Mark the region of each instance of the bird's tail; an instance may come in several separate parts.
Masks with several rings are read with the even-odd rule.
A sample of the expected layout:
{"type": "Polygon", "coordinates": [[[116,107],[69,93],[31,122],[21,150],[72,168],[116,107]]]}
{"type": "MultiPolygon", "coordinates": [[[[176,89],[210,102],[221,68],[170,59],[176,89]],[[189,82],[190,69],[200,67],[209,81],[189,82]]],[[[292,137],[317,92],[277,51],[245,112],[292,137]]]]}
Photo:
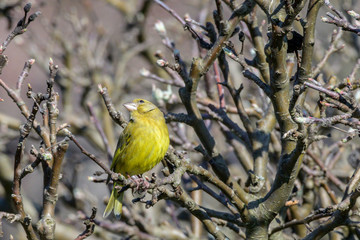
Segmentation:
{"type": "Polygon", "coordinates": [[[112,192],[108,203],[103,215],[104,218],[108,217],[113,210],[114,212],[114,214],[117,219],[121,219],[120,218],[122,211],[122,204],[123,200],[124,192],[122,192],[118,193],[118,189],[115,188],[115,186],[117,186],[116,182],[112,190],[112,192]]]}

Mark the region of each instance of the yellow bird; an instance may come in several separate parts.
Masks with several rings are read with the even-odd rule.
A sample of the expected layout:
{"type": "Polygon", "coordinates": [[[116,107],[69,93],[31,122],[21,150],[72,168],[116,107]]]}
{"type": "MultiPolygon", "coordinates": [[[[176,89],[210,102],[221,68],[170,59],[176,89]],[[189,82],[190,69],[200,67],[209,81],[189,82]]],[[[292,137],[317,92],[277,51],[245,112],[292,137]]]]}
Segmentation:
{"type": "MultiPolygon", "coordinates": [[[[111,170],[122,175],[138,175],[150,170],[163,159],[169,146],[169,137],[168,130],[163,113],[153,104],[147,100],[139,99],[135,99],[133,102],[124,104],[124,106],[130,113],[130,119],[128,124],[120,136],[111,166],[111,170]]],[[[124,192],[119,193],[115,188],[117,184],[115,183],[107,206],[103,215],[105,219],[113,210],[116,217],[119,218],[122,212],[122,204],[124,192]]]]}

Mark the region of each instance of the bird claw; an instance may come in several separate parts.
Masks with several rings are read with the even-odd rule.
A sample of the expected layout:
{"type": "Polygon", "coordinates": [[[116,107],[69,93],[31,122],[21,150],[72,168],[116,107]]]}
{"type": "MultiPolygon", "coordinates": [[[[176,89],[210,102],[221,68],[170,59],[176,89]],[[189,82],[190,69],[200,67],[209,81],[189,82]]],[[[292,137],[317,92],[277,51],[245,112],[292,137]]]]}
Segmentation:
{"type": "Polygon", "coordinates": [[[143,192],[150,187],[149,179],[145,176],[144,178],[140,175],[136,176],[131,177],[131,180],[136,184],[136,188],[135,189],[131,189],[133,190],[133,194],[135,193],[139,193],[143,192]]]}

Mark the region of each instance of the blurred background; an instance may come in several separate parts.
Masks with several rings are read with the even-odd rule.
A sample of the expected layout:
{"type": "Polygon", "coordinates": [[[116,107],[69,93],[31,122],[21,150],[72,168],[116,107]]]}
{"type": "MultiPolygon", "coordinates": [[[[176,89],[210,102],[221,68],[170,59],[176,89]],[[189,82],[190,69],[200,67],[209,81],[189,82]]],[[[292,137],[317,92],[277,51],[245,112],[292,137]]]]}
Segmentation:
{"type": "MultiPolygon", "coordinates": [[[[107,87],[116,109],[128,115],[121,105],[135,98],[140,97],[153,101],[165,112],[184,112],[177,93],[178,88],[152,80],[141,75],[141,69],[145,69],[163,78],[170,77],[156,65],[155,53],[174,63],[172,53],[162,44],[161,39],[154,28],[154,24],[160,20],[165,24],[168,36],[173,40],[183,59],[190,66],[192,58],[203,54],[198,48],[196,43],[178,21],[156,3],[148,0],[80,0],[17,1],[2,0],[0,4],[0,41],[3,42],[23,15],[23,6],[28,2],[32,3],[32,12],[41,11],[41,15],[30,25],[25,33],[15,38],[6,51],[9,60],[0,77],[9,87],[14,88],[26,61],[32,58],[36,61],[24,83],[21,95],[27,106],[31,108],[33,101],[26,97],[26,89],[29,82],[35,92],[46,92],[46,81],[49,77],[48,62],[51,57],[60,68],[56,80],[56,89],[59,93],[59,114],[58,124],[69,123],[71,131],[80,141],[86,149],[107,163],[107,150],[90,117],[88,108],[89,103],[103,128],[109,142],[108,148],[113,152],[122,129],[111,121],[101,97],[97,92],[97,85],[101,84],[107,87]],[[13,5],[8,12],[3,10],[13,5]]],[[[56,239],[73,239],[85,229],[81,220],[84,215],[90,215],[92,206],[99,208],[97,218],[105,227],[96,227],[95,234],[88,239],[119,239],[127,235],[118,229],[125,227],[113,219],[105,220],[101,217],[110,191],[104,182],[95,183],[90,177],[101,169],[79,151],[71,142],[63,167],[63,174],[59,191],[59,199],[56,209],[56,239]]],[[[14,155],[19,136],[18,127],[26,121],[20,111],[4,90],[0,88],[0,97],[5,100],[0,103],[0,211],[13,211],[10,200],[14,155]]],[[[166,229],[172,225],[181,230],[172,232],[171,239],[187,239],[186,232],[190,232],[190,217],[188,213],[171,202],[162,201],[150,209],[145,209],[142,204],[131,204],[132,195],[129,191],[125,205],[125,216],[127,211],[137,221],[148,221],[157,233],[155,238],[143,236],[145,239],[170,238],[166,229]]],[[[340,79],[346,77],[351,71],[359,57],[360,49],[359,37],[345,31],[337,46],[345,44],[345,48],[332,54],[322,71],[324,80],[334,76],[340,79]]],[[[41,212],[43,191],[41,167],[34,171],[23,180],[22,190],[27,210],[32,217],[33,222],[37,222],[41,212]]],[[[164,1],[182,17],[187,14],[193,19],[203,24],[207,21],[212,21],[212,12],[215,8],[215,1],[209,0],[164,1]]],[[[244,100],[245,107],[250,106],[253,99],[259,105],[267,103],[258,97],[264,95],[257,87],[242,76],[240,66],[236,63],[229,61],[232,78],[236,85],[243,83],[245,87],[244,100]]],[[[188,157],[195,162],[202,162],[201,155],[191,149],[199,143],[195,135],[191,130],[184,130],[187,141],[176,142],[176,131],[185,125],[175,124],[170,126],[173,145],[188,152],[188,157]]],[[[222,152],[229,164],[234,166],[231,170],[242,182],[246,182],[246,175],[243,168],[235,160],[234,150],[226,144],[225,138],[219,132],[219,127],[215,125],[212,130],[222,152]]],[[[321,60],[330,43],[332,32],[336,27],[319,21],[316,36],[316,43],[314,65],[321,60]]],[[[3,219],[4,239],[9,239],[11,234],[17,239],[26,239],[20,224],[9,224],[3,219]]],[[[39,146],[39,137],[32,133],[25,149],[25,165],[35,160],[28,152],[31,145],[39,146]]],[[[360,10],[359,1],[334,1],[334,5],[343,11],[349,9],[360,10]]],[[[255,55],[250,39],[245,39],[244,55],[251,59],[255,55]]],[[[205,97],[204,88],[216,95],[216,84],[206,87],[202,81],[199,94],[205,97]]],[[[258,11],[263,37],[267,40],[266,34],[267,26],[263,15],[258,11]]],[[[351,166],[345,162],[338,174],[348,177],[351,166]]],[[[217,206],[217,202],[203,194],[204,205],[217,206]]],[[[136,225],[127,224],[131,231],[145,232],[136,225]]],[[[184,184],[191,188],[191,180],[185,176],[184,184]]],[[[230,16],[230,10],[224,5],[226,19],[230,16]]],[[[332,142],[339,141],[342,137],[335,134],[332,142]]],[[[327,9],[323,8],[319,15],[324,16],[327,9]]],[[[159,172],[161,166],[157,166],[152,172],[159,172]]],[[[208,239],[207,235],[203,233],[203,238],[208,239]]],[[[36,119],[41,120],[39,113],[36,119]]],[[[208,74],[214,73],[212,68],[208,74]]],[[[241,44],[236,42],[238,49],[241,44]]]]}

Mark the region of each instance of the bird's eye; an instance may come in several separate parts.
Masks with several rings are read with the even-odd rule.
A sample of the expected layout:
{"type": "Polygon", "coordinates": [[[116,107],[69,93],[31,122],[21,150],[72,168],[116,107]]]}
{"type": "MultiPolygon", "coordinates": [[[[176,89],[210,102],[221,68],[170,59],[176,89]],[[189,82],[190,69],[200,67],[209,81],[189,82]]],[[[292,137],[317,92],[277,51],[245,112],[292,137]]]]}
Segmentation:
{"type": "Polygon", "coordinates": [[[139,101],[140,103],[144,103],[144,101],[142,100],[139,101]]]}

